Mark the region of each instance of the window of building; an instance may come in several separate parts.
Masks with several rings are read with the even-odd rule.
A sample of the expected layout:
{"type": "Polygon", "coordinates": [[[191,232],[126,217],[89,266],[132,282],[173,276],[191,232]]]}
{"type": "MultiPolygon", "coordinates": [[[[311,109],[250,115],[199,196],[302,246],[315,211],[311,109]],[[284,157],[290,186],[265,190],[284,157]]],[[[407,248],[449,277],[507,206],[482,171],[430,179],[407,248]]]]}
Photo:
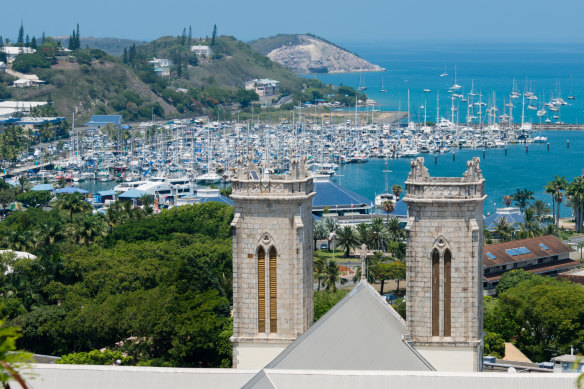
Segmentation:
{"type": "Polygon", "coordinates": [[[447,249],[444,254],[444,336],[447,337],[451,336],[451,252],[447,249]]]}
{"type": "Polygon", "coordinates": [[[440,293],[439,289],[440,281],[440,263],[439,258],[440,256],[437,250],[432,251],[432,336],[439,336],[440,298],[440,293]]]}
{"type": "Polygon", "coordinates": [[[269,252],[269,268],[270,290],[270,333],[277,333],[277,265],[277,257],[276,250],[273,246],[269,252]]]}
{"type": "Polygon", "coordinates": [[[266,315],[265,292],[265,252],[261,246],[258,251],[258,333],[265,333],[266,331],[265,319],[266,315]]]}

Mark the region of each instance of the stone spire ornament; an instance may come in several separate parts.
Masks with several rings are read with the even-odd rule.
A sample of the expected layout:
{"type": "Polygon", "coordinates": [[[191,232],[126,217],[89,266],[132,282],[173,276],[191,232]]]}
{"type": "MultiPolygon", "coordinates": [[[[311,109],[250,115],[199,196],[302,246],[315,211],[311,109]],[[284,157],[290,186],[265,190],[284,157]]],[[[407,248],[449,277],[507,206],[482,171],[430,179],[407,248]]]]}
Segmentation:
{"type": "Polygon", "coordinates": [[[361,248],[360,256],[361,260],[361,280],[366,282],[367,278],[367,245],[362,243],[361,248]]]}

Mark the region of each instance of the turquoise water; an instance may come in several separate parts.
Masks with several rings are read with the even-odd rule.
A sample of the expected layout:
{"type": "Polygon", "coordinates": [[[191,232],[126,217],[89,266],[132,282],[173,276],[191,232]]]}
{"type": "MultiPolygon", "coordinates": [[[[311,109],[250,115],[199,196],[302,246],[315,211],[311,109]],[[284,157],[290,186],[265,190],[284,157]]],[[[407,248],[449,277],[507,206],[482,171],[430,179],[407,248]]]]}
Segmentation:
{"type": "MultiPolygon", "coordinates": [[[[482,157],[482,149],[452,149],[456,153],[454,162],[451,153],[439,154],[435,165],[434,155],[425,154],[425,165],[432,176],[461,176],[466,169],[466,162],[476,156],[481,158],[480,166],[486,180],[485,189],[487,196],[484,205],[485,214],[503,206],[502,196],[514,193],[517,188],[527,188],[535,193],[534,197],[551,204],[551,197],[544,193],[544,186],[556,175],[564,176],[571,182],[575,176],[581,176],[584,165],[584,132],[576,131],[549,131],[546,135],[550,144],[549,152],[546,144],[530,144],[526,154],[525,145],[509,145],[506,157],[504,149],[487,149],[485,158],[482,157]],[[566,148],[568,138],[570,142],[570,149],[566,148]]],[[[385,190],[384,159],[370,159],[368,163],[360,164],[344,164],[339,169],[339,177],[332,177],[344,186],[372,200],[385,190]]],[[[398,184],[403,186],[410,170],[410,159],[389,159],[390,178],[390,186],[398,184]]],[[[568,208],[562,205],[561,216],[570,216],[572,211],[568,208]]]]}
{"type": "MultiPolygon", "coordinates": [[[[310,78],[317,78],[327,83],[347,85],[357,87],[360,81],[367,87],[367,95],[378,102],[382,110],[407,110],[407,97],[409,88],[412,120],[423,119],[424,112],[419,107],[425,104],[428,120],[436,121],[437,94],[439,94],[441,115],[450,119],[451,98],[448,89],[454,82],[454,71],[456,66],[456,83],[464,87],[458,93],[469,93],[474,79],[474,91],[482,94],[482,101],[486,103],[493,94],[500,110],[504,108],[504,102],[509,102],[514,79],[519,91],[530,91],[538,95],[540,104],[549,101],[551,95],[564,98],[569,105],[563,106],[559,114],[560,120],[566,123],[584,123],[584,46],[575,44],[514,45],[462,44],[431,44],[361,43],[341,43],[341,45],[370,61],[387,69],[386,72],[306,75],[310,78]],[[382,77],[387,93],[380,93],[382,77]],[[569,94],[576,95],[575,101],[566,99],[569,94]],[[439,77],[443,73],[449,73],[444,77],[439,77]],[[426,94],[423,89],[431,89],[426,94]]],[[[516,123],[521,119],[521,99],[515,99],[513,113],[516,123]]],[[[464,122],[466,115],[466,104],[458,101],[459,121],[464,122]]],[[[526,110],[526,120],[537,123],[538,119],[534,110],[526,110]]]]}

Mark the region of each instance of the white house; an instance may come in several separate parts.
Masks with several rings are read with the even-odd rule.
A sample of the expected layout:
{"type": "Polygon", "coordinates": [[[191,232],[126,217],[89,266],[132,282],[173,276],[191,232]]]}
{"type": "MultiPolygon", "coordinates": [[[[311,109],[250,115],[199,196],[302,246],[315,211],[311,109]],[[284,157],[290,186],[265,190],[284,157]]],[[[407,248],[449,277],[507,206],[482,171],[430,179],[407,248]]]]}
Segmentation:
{"type": "Polygon", "coordinates": [[[279,91],[279,81],[274,80],[270,79],[255,79],[245,83],[245,90],[254,90],[260,96],[272,96],[276,95],[279,91]]]}
{"type": "Polygon", "coordinates": [[[191,46],[191,51],[195,52],[198,56],[202,56],[203,55],[208,58],[209,57],[211,56],[212,52],[211,48],[209,46],[201,45],[193,45],[195,46],[191,46]]]}
{"type": "Polygon", "coordinates": [[[3,46],[5,47],[0,47],[0,52],[1,52],[5,53],[8,60],[10,60],[21,54],[31,54],[36,52],[36,50],[28,47],[3,46]]]}
{"type": "Polygon", "coordinates": [[[6,64],[4,62],[0,61],[0,72],[6,72],[6,64]]]}
{"type": "Polygon", "coordinates": [[[155,58],[152,60],[147,62],[150,64],[154,66],[154,70],[156,74],[160,77],[170,77],[170,67],[172,63],[169,59],[159,59],[155,58]]]}

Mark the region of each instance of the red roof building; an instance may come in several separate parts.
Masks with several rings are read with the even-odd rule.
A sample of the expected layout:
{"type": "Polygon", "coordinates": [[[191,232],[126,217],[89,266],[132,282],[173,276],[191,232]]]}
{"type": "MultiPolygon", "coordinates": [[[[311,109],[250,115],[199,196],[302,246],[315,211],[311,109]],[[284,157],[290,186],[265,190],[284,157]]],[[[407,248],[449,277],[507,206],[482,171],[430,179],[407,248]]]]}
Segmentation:
{"type": "Polygon", "coordinates": [[[485,295],[496,295],[496,287],[502,274],[509,270],[522,269],[529,272],[540,275],[556,276],[560,273],[565,272],[579,265],[579,263],[570,259],[569,253],[575,251],[552,235],[494,244],[484,246],[483,254],[484,270],[483,289],[485,295]]]}

